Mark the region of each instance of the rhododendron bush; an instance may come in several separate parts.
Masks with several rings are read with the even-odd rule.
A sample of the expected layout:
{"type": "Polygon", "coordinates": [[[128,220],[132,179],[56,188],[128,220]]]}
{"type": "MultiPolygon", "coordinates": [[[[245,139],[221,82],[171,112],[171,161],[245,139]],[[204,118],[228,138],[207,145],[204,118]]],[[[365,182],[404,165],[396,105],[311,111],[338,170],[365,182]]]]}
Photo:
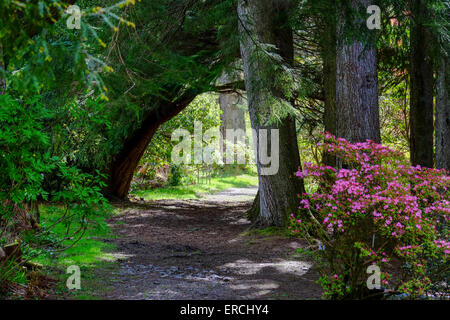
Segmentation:
{"type": "Polygon", "coordinates": [[[342,169],[306,163],[303,169],[296,173],[299,178],[304,178],[314,186],[315,190],[302,195],[298,213],[291,215],[291,232],[300,233],[310,241],[320,241],[320,250],[315,252],[325,297],[332,298],[362,298],[370,296],[373,292],[367,290],[368,266],[375,264],[381,272],[381,286],[389,293],[407,293],[408,297],[425,296],[431,292],[445,293],[448,279],[448,256],[450,249],[447,226],[450,214],[450,176],[443,170],[415,167],[410,166],[402,154],[372,141],[352,144],[345,140],[325,134],[325,143],[319,144],[325,151],[336,155],[342,164],[342,169]]]}

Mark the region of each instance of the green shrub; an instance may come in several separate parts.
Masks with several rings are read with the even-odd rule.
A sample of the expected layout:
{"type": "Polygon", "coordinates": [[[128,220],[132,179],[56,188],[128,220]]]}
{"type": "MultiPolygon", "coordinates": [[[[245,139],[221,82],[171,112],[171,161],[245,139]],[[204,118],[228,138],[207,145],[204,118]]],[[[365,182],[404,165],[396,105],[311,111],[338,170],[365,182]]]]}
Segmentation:
{"type": "MultiPolygon", "coordinates": [[[[0,95],[0,169],[2,173],[0,177],[0,244],[6,244],[15,241],[20,242],[24,260],[30,259],[46,250],[57,247],[57,241],[71,239],[74,243],[82,236],[87,226],[97,216],[109,212],[109,206],[106,200],[101,194],[101,190],[105,185],[103,181],[105,177],[99,174],[95,176],[83,172],[77,168],[68,166],[63,159],[49,155],[50,139],[43,130],[44,122],[51,120],[51,114],[41,105],[38,97],[22,101],[15,99],[8,95],[0,95]],[[69,231],[71,224],[76,223],[80,228],[66,233],[65,239],[55,239],[52,235],[52,230],[55,226],[39,225],[39,218],[38,201],[52,201],[55,212],[59,215],[58,224],[63,224],[69,231]],[[43,185],[45,175],[56,175],[61,182],[60,188],[56,190],[46,190],[43,185]]],[[[10,263],[5,260],[0,266],[0,286],[16,277],[21,267],[21,263],[10,263]]]]}

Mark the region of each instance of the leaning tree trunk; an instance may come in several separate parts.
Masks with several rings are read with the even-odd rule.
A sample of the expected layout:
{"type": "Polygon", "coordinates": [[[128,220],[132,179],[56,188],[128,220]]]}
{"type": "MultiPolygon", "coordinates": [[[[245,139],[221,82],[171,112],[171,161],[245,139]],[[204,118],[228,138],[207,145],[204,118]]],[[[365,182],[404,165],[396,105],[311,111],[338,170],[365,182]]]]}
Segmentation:
{"type": "Polygon", "coordinates": [[[411,5],[413,21],[411,23],[411,56],[410,79],[411,86],[410,93],[410,156],[412,165],[419,165],[429,167],[433,167],[433,67],[431,54],[429,48],[432,41],[432,34],[430,28],[425,25],[428,12],[425,0],[412,0],[411,5]]]}
{"type": "MultiPolygon", "coordinates": [[[[293,38],[291,29],[284,26],[290,6],[290,1],[261,0],[238,0],[239,29],[241,37],[241,50],[251,123],[254,130],[254,143],[256,147],[256,157],[259,179],[259,211],[257,219],[257,223],[262,226],[276,225],[281,226],[285,225],[289,214],[295,212],[298,205],[297,194],[303,192],[303,182],[294,176],[300,165],[300,160],[294,119],[290,117],[283,119],[281,123],[268,125],[267,121],[272,111],[270,103],[276,103],[276,98],[280,99],[285,98],[274,79],[276,75],[272,72],[266,72],[272,67],[267,65],[270,58],[262,48],[269,50],[276,46],[276,51],[289,66],[293,64],[293,38]],[[261,149],[259,143],[261,136],[261,129],[272,129],[279,130],[279,168],[275,174],[263,175],[264,165],[260,158],[261,149]]],[[[267,149],[270,150],[270,137],[269,144],[267,149]]]]}
{"type": "Polygon", "coordinates": [[[196,92],[188,91],[175,101],[170,103],[161,101],[160,105],[147,115],[140,128],[134,132],[130,138],[125,142],[121,151],[116,157],[111,166],[110,173],[110,179],[108,195],[114,197],[121,199],[127,198],[133,176],[141,158],[148,146],[153,136],[161,124],[175,116],[186,107],[187,107],[196,96],[196,92]]]}
{"type": "MultiPolygon", "coordinates": [[[[337,136],[344,138],[352,142],[362,142],[368,139],[377,142],[381,142],[380,133],[378,95],[378,89],[375,39],[368,29],[364,20],[356,15],[349,22],[345,10],[342,6],[339,11],[337,30],[338,39],[336,63],[336,70],[337,74],[336,89],[337,136]],[[363,38],[357,39],[349,39],[348,34],[355,34],[355,30],[362,31],[363,38]]],[[[353,0],[351,3],[353,12],[364,11],[372,2],[368,0],[353,0]]]]}
{"type": "Polygon", "coordinates": [[[440,169],[447,169],[450,173],[450,102],[449,98],[450,86],[450,64],[447,56],[441,58],[441,62],[437,71],[436,102],[436,167],[440,169]]]}

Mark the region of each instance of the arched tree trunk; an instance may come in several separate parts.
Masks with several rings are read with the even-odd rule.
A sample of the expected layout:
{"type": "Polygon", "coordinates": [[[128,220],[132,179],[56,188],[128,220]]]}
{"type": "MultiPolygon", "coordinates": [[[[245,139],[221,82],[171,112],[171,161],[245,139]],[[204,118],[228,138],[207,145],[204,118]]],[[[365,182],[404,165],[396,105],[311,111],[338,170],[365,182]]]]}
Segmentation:
{"type": "Polygon", "coordinates": [[[108,195],[121,199],[127,198],[133,176],[140,160],[154,135],[161,124],[171,119],[189,105],[196,96],[198,92],[188,91],[174,102],[161,101],[158,107],[147,115],[140,128],[133,133],[129,139],[125,142],[121,151],[116,157],[111,166],[110,173],[110,181],[108,195]]]}
{"type": "MultiPolygon", "coordinates": [[[[250,120],[255,133],[253,137],[257,152],[256,157],[259,179],[259,210],[257,220],[260,226],[268,226],[272,225],[281,226],[285,225],[289,214],[295,212],[298,206],[297,194],[303,192],[303,182],[294,176],[300,165],[300,160],[294,119],[290,117],[285,118],[278,124],[266,125],[267,114],[271,109],[270,103],[274,97],[283,98],[274,74],[268,76],[267,70],[269,66],[256,57],[261,54],[259,46],[275,46],[278,53],[289,66],[293,64],[293,41],[292,30],[286,26],[287,19],[290,8],[290,1],[261,0],[238,0],[239,27],[241,38],[241,54],[243,62],[245,81],[249,106],[250,120]],[[264,165],[259,157],[260,153],[259,142],[261,135],[260,129],[279,129],[279,135],[279,168],[275,174],[263,175],[262,172],[264,165]]],[[[270,142],[268,148],[270,151],[270,142]]]]}

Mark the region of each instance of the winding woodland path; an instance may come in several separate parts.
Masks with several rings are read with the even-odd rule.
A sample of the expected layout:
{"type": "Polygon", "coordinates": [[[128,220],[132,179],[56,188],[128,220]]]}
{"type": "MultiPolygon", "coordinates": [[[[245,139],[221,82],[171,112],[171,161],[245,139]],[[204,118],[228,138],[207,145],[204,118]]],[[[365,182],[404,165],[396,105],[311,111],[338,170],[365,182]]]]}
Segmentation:
{"type": "Polygon", "coordinates": [[[104,299],[276,299],[320,299],[321,289],[316,283],[317,275],[309,262],[295,259],[295,249],[306,245],[299,240],[245,233],[250,223],[244,216],[244,211],[249,208],[257,188],[235,188],[197,200],[175,200],[120,204],[123,213],[110,219],[111,226],[118,235],[118,239],[112,241],[118,246],[114,254],[122,257],[119,261],[120,267],[108,274],[99,275],[100,286],[106,288],[97,294],[104,299]]]}

